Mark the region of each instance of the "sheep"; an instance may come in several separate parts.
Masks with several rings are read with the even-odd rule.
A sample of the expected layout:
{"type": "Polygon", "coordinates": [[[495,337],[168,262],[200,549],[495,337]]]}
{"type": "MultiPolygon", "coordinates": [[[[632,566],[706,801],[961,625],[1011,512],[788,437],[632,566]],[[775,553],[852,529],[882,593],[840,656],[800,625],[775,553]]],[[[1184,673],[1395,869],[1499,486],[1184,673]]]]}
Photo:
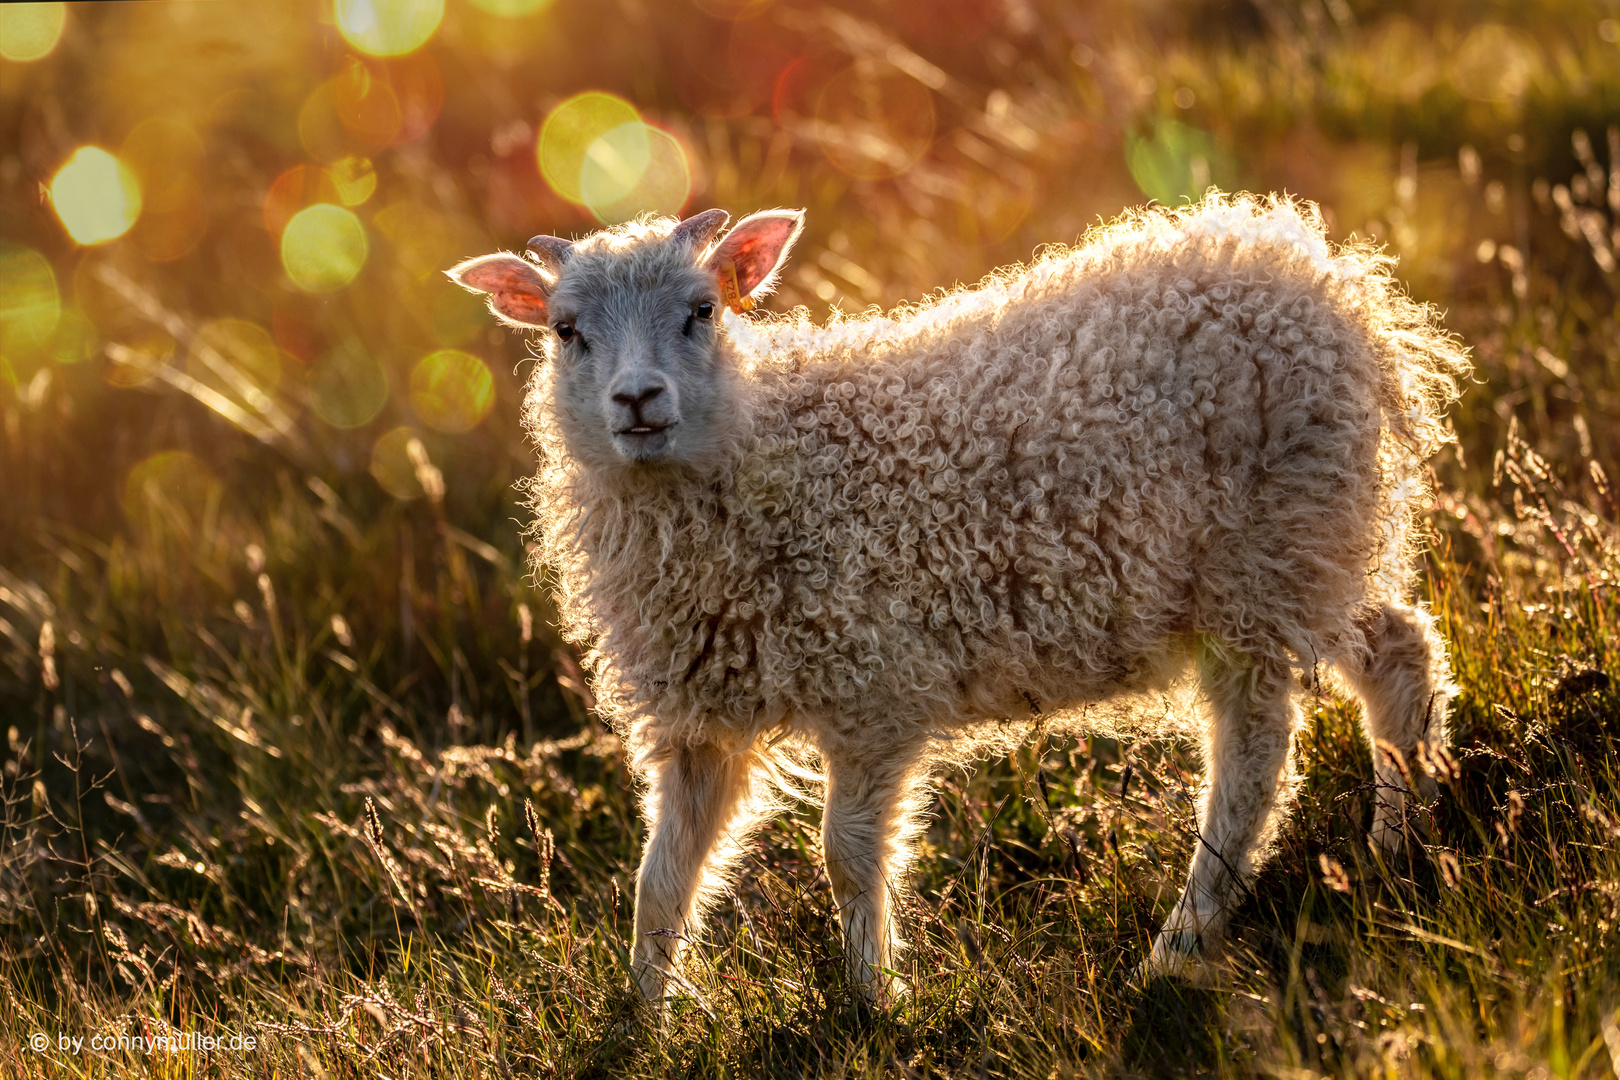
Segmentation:
{"type": "Polygon", "coordinates": [[[538,568],[553,580],[562,630],[590,648],[597,699],[624,739],[643,785],[648,834],[636,886],[632,957],[640,990],[657,1003],[681,984],[680,955],[756,827],[780,809],[798,763],[821,762],[824,864],[844,932],[851,983],[875,1001],[897,997],[894,899],[911,863],[931,777],[942,765],[1006,751],[1035,716],[1045,731],[1153,730],[1141,705],[1194,671],[1207,707],[1197,725],[1207,770],[1198,807],[1199,836],[1183,892],[1152,944],[1145,971],[1172,974],[1217,953],[1232,901],[1263,859],[1286,803],[1296,692],[1328,663],[1362,702],[1380,792],[1371,835],[1385,851],[1400,851],[1419,746],[1442,738],[1453,686],[1436,620],[1412,599],[1425,461],[1448,437],[1442,415],[1469,363],[1434,312],[1406,297],[1375,247],[1330,244],[1319,209],[1303,201],[1212,193],[1194,206],[1138,210],[979,283],[885,313],[743,317],[771,289],[803,225],[803,211],[756,212],[722,235],[726,212],[630,222],[572,242],[544,235],[529,242],[532,261],[505,252],[472,259],[447,272],[512,327],[544,331],[522,414],[540,463],[527,487],[538,568]]]}

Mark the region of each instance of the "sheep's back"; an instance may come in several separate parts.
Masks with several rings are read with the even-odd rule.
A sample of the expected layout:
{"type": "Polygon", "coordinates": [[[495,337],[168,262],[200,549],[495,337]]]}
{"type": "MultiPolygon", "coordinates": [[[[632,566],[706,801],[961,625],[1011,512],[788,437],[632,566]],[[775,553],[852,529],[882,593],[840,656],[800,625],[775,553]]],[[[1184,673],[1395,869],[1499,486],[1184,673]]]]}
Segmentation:
{"type": "Polygon", "coordinates": [[[1378,415],[1365,341],[1307,273],[1278,274],[1276,260],[1253,268],[1228,255],[1199,262],[1091,258],[1000,287],[1007,295],[935,332],[805,361],[780,377],[779,424],[761,437],[761,454],[739,475],[736,523],[759,556],[768,616],[756,627],[795,693],[856,724],[893,723],[895,715],[966,721],[1015,706],[1045,708],[1141,687],[1163,676],[1188,634],[1214,630],[1239,645],[1305,641],[1346,621],[1371,551],[1377,491],[1378,415]],[[1315,609],[1334,598],[1344,601],[1336,614],[1315,609]]]}

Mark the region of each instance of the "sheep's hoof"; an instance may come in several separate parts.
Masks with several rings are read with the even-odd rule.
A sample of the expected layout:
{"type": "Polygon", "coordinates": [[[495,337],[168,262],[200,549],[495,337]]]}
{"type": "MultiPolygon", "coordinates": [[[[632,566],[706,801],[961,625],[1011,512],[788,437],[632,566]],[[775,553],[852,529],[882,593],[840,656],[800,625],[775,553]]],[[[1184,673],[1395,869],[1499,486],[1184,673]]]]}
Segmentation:
{"type": "Polygon", "coordinates": [[[1370,834],[1370,841],[1377,852],[1387,860],[1400,856],[1407,849],[1408,837],[1420,844],[1428,838],[1429,810],[1439,795],[1439,786],[1433,778],[1423,773],[1413,773],[1411,790],[1399,779],[1380,781],[1370,834]]]}
{"type": "Polygon", "coordinates": [[[1429,835],[1427,815],[1416,812],[1421,809],[1420,796],[1406,795],[1397,803],[1381,804],[1375,812],[1369,839],[1375,850],[1387,861],[1395,860],[1407,850],[1409,840],[1420,848],[1429,835]]]}
{"type": "Polygon", "coordinates": [[[1139,987],[1146,987],[1153,979],[1161,977],[1183,979],[1189,977],[1203,962],[1204,951],[1200,935],[1194,930],[1162,931],[1156,936],[1149,957],[1138,966],[1132,981],[1139,987]]]}
{"type": "Polygon", "coordinates": [[[1372,845],[1385,860],[1397,859],[1405,849],[1405,824],[1398,815],[1385,815],[1381,813],[1374,820],[1370,837],[1372,845]]]}
{"type": "Polygon", "coordinates": [[[900,976],[892,972],[870,970],[864,979],[851,972],[851,984],[857,995],[866,1005],[879,1010],[888,1010],[897,1007],[909,995],[909,986],[900,976]]]}
{"type": "Polygon", "coordinates": [[[674,991],[673,981],[666,972],[650,964],[645,964],[636,973],[636,985],[640,1007],[637,1011],[637,1021],[656,1029],[667,1020],[674,991]]]}

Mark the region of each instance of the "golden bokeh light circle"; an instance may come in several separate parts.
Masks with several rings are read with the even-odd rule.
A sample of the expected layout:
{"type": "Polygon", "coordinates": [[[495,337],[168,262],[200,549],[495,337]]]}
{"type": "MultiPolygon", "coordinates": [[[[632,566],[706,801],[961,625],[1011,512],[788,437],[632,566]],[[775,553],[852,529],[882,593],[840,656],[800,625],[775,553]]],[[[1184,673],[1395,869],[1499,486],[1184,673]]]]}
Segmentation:
{"type": "Polygon", "coordinates": [[[102,370],[103,380],[110,385],[124,390],[151,385],[158,377],[158,371],[172,361],[177,345],[175,339],[160,329],[153,327],[120,334],[118,351],[108,353],[109,362],[102,370]]]}
{"type": "Polygon", "coordinates": [[[0,355],[12,359],[38,351],[49,341],[62,317],[61,299],[54,272],[48,260],[40,253],[30,248],[0,242],[0,355]]]}
{"type": "Polygon", "coordinates": [[[1460,93],[1476,100],[1502,104],[1519,101],[1534,83],[1542,65],[1540,48],[1535,39],[1523,32],[1497,23],[1486,23],[1471,30],[1451,56],[1451,82],[1460,93]]]}
{"type": "Polygon", "coordinates": [[[317,299],[298,295],[282,296],[273,307],[270,324],[272,335],[285,356],[301,364],[308,363],[325,351],[327,340],[316,314],[322,303],[317,299]]]}
{"type": "Polygon", "coordinates": [[[517,18],[537,14],[550,8],[556,0],[470,0],[474,5],[489,14],[505,18],[517,18]]]}
{"type": "Polygon", "coordinates": [[[1409,103],[1414,102],[1435,85],[1441,75],[1438,48],[1431,33],[1404,15],[1393,15],[1362,31],[1359,53],[1371,79],[1384,93],[1409,103]]]}
{"type": "Polygon", "coordinates": [[[284,171],[273,180],[264,198],[262,218],[266,232],[279,236],[293,217],[302,209],[320,203],[336,203],[342,200],[338,188],[328,170],[313,164],[298,164],[284,171]]]}
{"type": "Polygon", "coordinates": [[[859,63],[836,75],[821,92],[815,109],[816,136],[824,154],[835,167],[856,179],[883,179],[906,173],[930,149],[935,129],[935,111],[931,92],[923,84],[889,66],[873,69],[859,63]]]}
{"type": "Polygon", "coordinates": [[[143,212],[131,235],[143,255],[152,262],[169,262],[180,258],[194,250],[208,229],[209,221],[205,208],[207,204],[204,192],[200,185],[193,185],[188,189],[191,200],[188,206],[171,210],[153,211],[149,209],[143,212]]]}
{"type": "Polygon", "coordinates": [[[90,359],[101,350],[101,338],[94,324],[78,308],[64,308],[49,346],[51,359],[60,364],[74,364],[90,359]]]}
{"type": "Polygon", "coordinates": [[[454,349],[441,349],[430,354],[417,363],[410,376],[409,390],[412,407],[425,424],[437,431],[454,434],[470,431],[485,419],[493,407],[495,394],[493,378],[487,365],[476,356],[454,349]]]}
{"type": "Polygon", "coordinates": [[[429,321],[435,340],[442,346],[456,346],[464,344],[484,333],[489,325],[488,312],[482,295],[470,293],[463,289],[451,287],[438,289],[429,311],[429,321]]]}
{"type": "Polygon", "coordinates": [[[580,201],[588,206],[605,205],[619,201],[631,193],[640,182],[651,162],[653,141],[650,126],[637,119],[612,129],[595,138],[586,149],[580,169],[579,181],[580,201]]]}
{"type": "Polygon", "coordinates": [[[206,324],[197,334],[188,351],[187,370],[192,377],[226,395],[256,408],[268,403],[268,396],[278,388],[282,372],[281,353],[270,333],[258,324],[238,318],[221,318],[206,324]]]}
{"type": "Polygon", "coordinates": [[[333,163],[326,171],[334,187],[339,200],[343,205],[350,207],[365,204],[375,192],[378,181],[376,170],[370,158],[356,156],[349,156],[333,163]]]}
{"type": "Polygon", "coordinates": [[[280,248],[283,267],[296,286],[305,292],[318,293],[336,291],[352,282],[366,262],[369,246],[364,226],[352,212],[342,207],[326,203],[318,203],[298,211],[290,218],[282,232],[280,248]]]}
{"type": "Polygon", "coordinates": [[[442,111],[445,95],[443,78],[431,52],[421,51],[408,56],[394,59],[386,64],[374,64],[373,76],[387,83],[400,109],[401,125],[393,140],[393,144],[404,144],[419,138],[429,130],[442,111]]]}
{"type": "Polygon", "coordinates": [[[202,521],[211,503],[218,498],[221,485],[210,469],[194,455],[182,450],[167,450],[152,454],[137,463],[126,476],[122,491],[121,505],[127,517],[137,525],[160,527],[169,524],[182,526],[181,535],[188,531],[184,527],[202,521]]]}
{"type": "MultiPolygon", "coordinates": [[[[351,57],[343,71],[328,82],[336,116],[349,133],[367,145],[381,147],[390,146],[399,136],[404,124],[402,104],[390,81],[367,64],[351,57]]],[[[376,64],[379,69],[386,65],[376,64]]]]}
{"type": "Polygon", "coordinates": [[[87,246],[108,242],[121,236],[131,228],[140,215],[142,204],[140,183],[134,171],[108,151],[96,146],[83,146],[78,149],[56,173],[49,187],[51,203],[63,226],[76,243],[87,246]]]}
{"type": "Polygon", "coordinates": [[[314,364],[307,387],[310,407],[321,420],[338,429],[352,429],[366,425],[382,411],[390,395],[387,376],[376,358],[358,345],[348,344],[332,350],[314,364]]]}
{"type": "Polygon", "coordinates": [[[205,165],[206,151],[199,134],[190,123],[178,117],[160,116],[148,118],[135,127],[125,139],[118,153],[119,160],[133,170],[141,186],[143,209],[148,210],[172,211],[195,209],[199,177],[205,165]]]}
{"type": "Polygon", "coordinates": [[[372,449],[369,470],[380,486],[395,498],[407,501],[422,496],[425,492],[418,479],[416,467],[410,456],[409,444],[421,436],[416,430],[407,426],[401,426],[392,429],[377,439],[372,449]]]}
{"type": "MultiPolygon", "coordinates": [[[[640,122],[640,115],[633,105],[621,98],[601,91],[588,91],[566,99],[550,112],[543,124],[537,144],[537,161],[541,174],[556,193],[570,202],[584,203],[581,181],[588,154],[597,140],[619,128],[640,122]]],[[[623,153],[622,145],[612,144],[614,152],[623,153]]],[[[606,157],[605,148],[598,148],[598,153],[606,157]]]]}
{"type": "Polygon", "coordinates": [[[714,17],[727,20],[742,20],[759,18],[771,5],[775,0],[695,0],[696,6],[714,17]]]}
{"type": "Polygon", "coordinates": [[[26,62],[42,59],[53,51],[62,36],[66,20],[66,5],[60,2],[44,3],[0,3],[0,58],[16,62],[26,62]]]}
{"type": "Polygon", "coordinates": [[[316,161],[332,162],[351,154],[355,147],[354,137],[340,119],[332,82],[328,80],[312,90],[299,109],[297,127],[300,143],[307,154],[316,161]]]}
{"type": "MultiPolygon", "coordinates": [[[[646,160],[633,183],[622,189],[617,178],[603,178],[608,181],[599,185],[591,177],[593,158],[588,154],[581,185],[585,204],[603,224],[614,224],[629,220],[644,212],[671,215],[678,214],[690,198],[692,182],[690,165],[685,149],[674,135],[662,129],[638,122],[639,135],[646,140],[647,151],[646,160]]],[[[597,143],[607,142],[614,133],[610,133],[597,143]]]]}
{"type": "Polygon", "coordinates": [[[445,0],[334,0],[334,17],[339,30],[346,41],[356,49],[371,56],[386,57],[405,55],[423,46],[437,30],[445,12],[445,0]]]}

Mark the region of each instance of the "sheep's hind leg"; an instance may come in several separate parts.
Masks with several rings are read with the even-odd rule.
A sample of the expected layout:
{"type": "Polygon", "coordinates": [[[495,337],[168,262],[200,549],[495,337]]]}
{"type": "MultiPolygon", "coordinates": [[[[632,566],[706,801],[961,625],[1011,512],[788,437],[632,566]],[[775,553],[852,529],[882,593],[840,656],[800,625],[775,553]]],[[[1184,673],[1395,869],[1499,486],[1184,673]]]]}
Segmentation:
{"type": "Polygon", "coordinates": [[[1223,654],[1218,647],[1207,651],[1200,664],[1201,681],[1213,709],[1205,750],[1207,774],[1197,842],[1185,891],[1156,937],[1143,974],[1179,974],[1193,957],[1214,953],[1241,884],[1252,875],[1255,854],[1270,826],[1295,724],[1290,668],[1283,661],[1248,662],[1223,654]]]}
{"type": "Polygon", "coordinates": [[[828,772],[823,821],[823,841],[826,869],[844,932],[846,965],[851,981],[871,1001],[885,1001],[902,991],[889,974],[899,942],[895,939],[891,903],[911,860],[925,782],[914,750],[871,748],[860,754],[824,753],[828,772]]]}
{"type": "Polygon", "coordinates": [[[1447,707],[1453,690],[1444,645],[1429,614],[1418,608],[1387,604],[1361,623],[1369,651],[1356,661],[1337,665],[1364,705],[1364,724],[1374,757],[1377,798],[1372,827],[1372,839],[1386,854],[1398,854],[1404,847],[1409,797],[1430,798],[1435,794],[1435,782],[1420,768],[1417,753],[1420,743],[1438,744],[1443,738],[1447,707]]]}
{"type": "Polygon", "coordinates": [[[650,820],[650,833],[637,874],[632,965],[641,991],[648,1000],[661,1001],[676,970],[684,942],[692,937],[701,918],[703,895],[716,885],[740,849],[740,843],[757,820],[760,800],[751,797],[752,754],[703,744],[667,747],[653,756],[644,808],[650,820]]]}

